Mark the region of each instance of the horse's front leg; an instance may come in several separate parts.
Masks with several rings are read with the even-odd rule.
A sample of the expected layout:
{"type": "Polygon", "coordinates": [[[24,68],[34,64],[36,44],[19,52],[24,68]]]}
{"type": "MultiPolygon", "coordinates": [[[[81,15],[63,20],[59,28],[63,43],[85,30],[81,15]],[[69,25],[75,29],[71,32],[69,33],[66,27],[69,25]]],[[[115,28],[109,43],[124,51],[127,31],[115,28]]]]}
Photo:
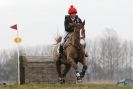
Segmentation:
{"type": "Polygon", "coordinates": [[[82,72],[80,73],[80,77],[83,78],[87,69],[88,65],[87,67],[87,63],[85,59],[85,57],[81,62],[82,66],[83,64],[82,72]]]}
{"type": "Polygon", "coordinates": [[[77,80],[81,80],[79,70],[78,72],[78,67],[76,62],[73,60],[75,59],[69,58],[68,61],[70,64],[74,69],[76,73],[77,80]]]}
{"type": "Polygon", "coordinates": [[[62,77],[66,77],[66,73],[67,74],[71,67],[71,65],[69,64],[65,64],[65,70],[64,68],[62,77]]]}

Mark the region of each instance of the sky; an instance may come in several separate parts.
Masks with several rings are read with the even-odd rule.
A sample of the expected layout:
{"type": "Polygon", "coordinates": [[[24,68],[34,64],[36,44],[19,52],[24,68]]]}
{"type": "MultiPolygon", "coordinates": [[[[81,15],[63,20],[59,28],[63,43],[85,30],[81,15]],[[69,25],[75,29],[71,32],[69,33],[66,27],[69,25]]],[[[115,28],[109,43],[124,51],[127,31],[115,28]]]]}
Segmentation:
{"type": "Polygon", "coordinates": [[[54,39],[58,33],[62,35],[63,35],[64,31],[64,16],[68,14],[67,12],[70,5],[74,5],[78,12],[78,16],[83,20],[85,19],[86,23],[85,25],[86,33],[87,38],[92,39],[93,39],[103,33],[103,31],[107,28],[114,29],[118,34],[120,38],[128,40],[133,40],[133,0],[0,0],[0,51],[4,49],[16,48],[17,46],[15,42],[14,41],[15,36],[16,38],[17,31],[14,30],[9,27],[17,23],[18,27],[19,35],[23,41],[18,45],[26,47],[32,46],[45,45],[49,44],[50,45],[55,43],[54,39]]]}

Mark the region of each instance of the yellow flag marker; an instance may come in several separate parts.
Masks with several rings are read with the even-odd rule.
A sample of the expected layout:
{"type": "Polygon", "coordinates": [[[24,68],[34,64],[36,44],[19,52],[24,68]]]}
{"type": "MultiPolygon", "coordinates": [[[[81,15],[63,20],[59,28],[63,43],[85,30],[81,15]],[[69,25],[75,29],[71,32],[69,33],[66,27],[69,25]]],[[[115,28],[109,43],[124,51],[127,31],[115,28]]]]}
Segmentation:
{"type": "Polygon", "coordinates": [[[14,40],[15,43],[19,43],[23,40],[19,37],[16,37],[14,40]]]}

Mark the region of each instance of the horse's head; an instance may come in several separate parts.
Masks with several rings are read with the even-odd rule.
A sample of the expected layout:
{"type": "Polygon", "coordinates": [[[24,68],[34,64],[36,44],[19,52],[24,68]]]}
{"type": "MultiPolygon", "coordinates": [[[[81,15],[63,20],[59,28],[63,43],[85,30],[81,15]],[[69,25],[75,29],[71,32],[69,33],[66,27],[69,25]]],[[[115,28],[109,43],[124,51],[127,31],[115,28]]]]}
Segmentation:
{"type": "Polygon", "coordinates": [[[77,37],[77,38],[81,39],[79,38],[85,38],[85,31],[84,27],[85,23],[85,19],[82,23],[75,23],[74,26],[74,33],[77,37]]]}
{"type": "Polygon", "coordinates": [[[80,44],[80,42],[81,40],[79,39],[84,39],[85,37],[85,28],[84,30],[85,21],[81,22],[83,23],[74,23],[73,27],[74,25],[74,30],[72,39],[72,43],[73,45],[80,44]]]}

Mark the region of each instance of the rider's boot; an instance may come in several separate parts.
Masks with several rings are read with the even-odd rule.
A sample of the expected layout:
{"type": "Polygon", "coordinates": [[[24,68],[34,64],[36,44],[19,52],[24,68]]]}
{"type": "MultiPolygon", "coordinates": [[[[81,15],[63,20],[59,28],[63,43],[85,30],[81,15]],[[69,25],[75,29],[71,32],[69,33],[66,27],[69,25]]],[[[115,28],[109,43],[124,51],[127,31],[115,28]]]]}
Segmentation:
{"type": "Polygon", "coordinates": [[[63,54],[63,49],[64,51],[63,46],[61,43],[59,48],[60,58],[63,54]]]}

